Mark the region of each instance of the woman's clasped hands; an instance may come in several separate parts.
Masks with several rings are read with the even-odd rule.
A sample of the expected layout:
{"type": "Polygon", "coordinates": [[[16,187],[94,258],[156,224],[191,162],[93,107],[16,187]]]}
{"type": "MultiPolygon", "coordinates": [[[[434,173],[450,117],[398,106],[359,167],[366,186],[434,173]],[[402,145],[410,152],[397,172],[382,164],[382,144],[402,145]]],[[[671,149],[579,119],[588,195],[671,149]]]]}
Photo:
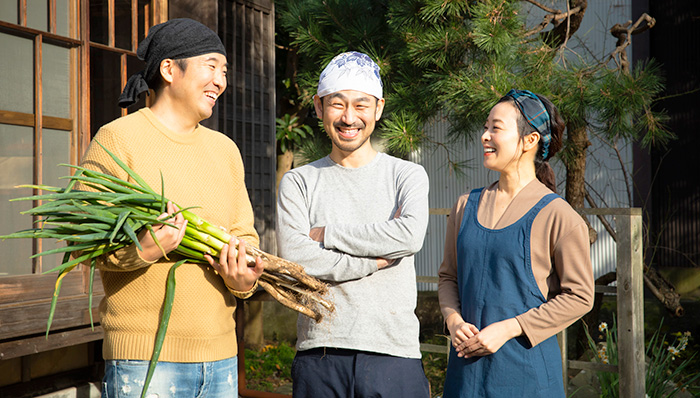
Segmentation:
{"type": "Polygon", "coordinates": [[[506,342],[515,337],[522,335],[523,331],[518,321],[514,318],[508,319],[491,324],[481,330],[472,324],[464,321],[457,313],[452,316],[460,319],[450,319],[454,322],[447,322],[452,342],[459,358],[466,358],[489,355],[498,351],[506,342]]]}

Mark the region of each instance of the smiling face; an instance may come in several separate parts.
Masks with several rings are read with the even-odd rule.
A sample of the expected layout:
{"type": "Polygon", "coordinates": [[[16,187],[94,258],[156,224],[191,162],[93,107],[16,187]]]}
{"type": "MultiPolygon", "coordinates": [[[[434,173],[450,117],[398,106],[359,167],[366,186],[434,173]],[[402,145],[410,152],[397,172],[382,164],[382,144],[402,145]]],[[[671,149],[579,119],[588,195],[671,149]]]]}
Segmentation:
{"type": "MultiPolygon", "coordinates": [[[[525,142],[529,149],[529,139],[524,140],[521,136],[518,127],[517,122],[519,115],[519,111],[510,102],[502,102],[495,105],[490,112],[481,137],[481,141],[484,149],[483,156],[483,163],[486,168],[500,172],[506,172],[516,169],[519,165],[525,142]]],[[[537,145],[537,139],[533,144],[537,145]]]]}
{"type": "Polygon", "coordinates": [[[376,122],[380,119],[384,104],[384,99],[377,100],[374,96],[359,91],[349,90],[343,90],[320,98],[315,95],[314,102],[317,114],[322,119],[324,127],[333,144],[332,156],[346,157],[359,150],[372,149],[369,139],[375,127],[376,122]]]}
{"type": "Polygon", "coordinates": [[[175,105],[182,116],[187,116],[197,123],[210,117],[217,99],[225,90],[227,86],[226,74],[228,65],[224,55],[217,53],[211,53],[184,59],[185,70],[173,63],[169,92],[175,105]]]}

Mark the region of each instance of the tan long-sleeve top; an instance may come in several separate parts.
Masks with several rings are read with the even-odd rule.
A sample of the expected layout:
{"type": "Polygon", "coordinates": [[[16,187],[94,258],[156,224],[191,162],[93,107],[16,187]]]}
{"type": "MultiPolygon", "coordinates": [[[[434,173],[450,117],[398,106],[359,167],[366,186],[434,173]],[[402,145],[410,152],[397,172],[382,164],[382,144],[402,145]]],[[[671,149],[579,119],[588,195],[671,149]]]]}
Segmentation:
{"type": "MultiPolygon", "coordinates": [[[[226,136],[200,125],[192,133],[185,136],[174,133],[161,123],[147,107],[103,126],[94,138],[112,152],[143,178],[152,189],[160,193],[162,172],[165,189],[164,196],[183,207],[198,206],[190,211],[257,247],[260,240],[254,228],[253,210],[245,187],[242,160],[237,146],[226,136]]],[[[173,253],[152,263],[144,261],[138,254],[135,246],[131,245],[98,259],[98,266],[106,295],[100,305],[101,323],[105,332],[103,354],[105,359],[150,360],[164,298],[168,272],[179,256],[173,253]]],[[[208,265],[185,263],[177,269],[174,303],[167,333],[159,360],[175,362],[200,362],[221,360],[237,355],[234,313],[237,303],[219,275],[208,265]]],[[[84,167],[133,181],[94,140],[89,147],[82,161],[84,167]]]]}
{"type": "MultiPolygon", "coordinates": [[[[536,345],[569,326],[592,308],[594,293],[594,285],[587,225],[580,215],[563,199],[555,199],[542,209],[533,221],[531,232],[531,260],[534,277],[540,290],[547,302],[516,317],[532,346],[536,345]]],[[[455,312],[461,314],[457,276],[457,253],[456,244],[469,193],[459,197],[448,218],[443,261],[439,269],[439,284],[438,288],[441,311],[445,319],[455,312]]],[[[516,222],[524,215],[543,197],[552,192],[537,180],[533,180],[514,198],[499,220],[493,220],[491,216],[498,184],[494,183],[482,191],[477,217],[482,225],[495,229],[501,229],[516,222]]]]}

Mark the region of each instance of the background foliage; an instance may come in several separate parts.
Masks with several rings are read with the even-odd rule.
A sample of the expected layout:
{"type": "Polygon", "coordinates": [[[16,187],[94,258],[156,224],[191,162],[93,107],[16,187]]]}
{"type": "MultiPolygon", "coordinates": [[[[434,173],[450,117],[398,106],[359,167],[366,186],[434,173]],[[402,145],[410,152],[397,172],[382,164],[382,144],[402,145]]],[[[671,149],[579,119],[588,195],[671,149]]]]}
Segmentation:
{"type": "MultiPolygon", "coordinates": [[[[379,129],[388,141],[389,152],[401,156],[422,146],[437,146],[448,151],[453,142],[439,142],[422,128],[431,119],[445,114],[452,126],[450,141],[468,142],[479,136],[484,119],[497,99],[514,87],[531,90],[549,97],[559,108],[567,122],[568,137],[562,159],[567,167],[567,199],[575,206],[582,204],[585,193],[583,178],[588,135],[594,132],[612,141],[638,139],[645,145],[662,144],[674,136],[664,128],[665,113],[651,106],[664,87],[660,67],[653,62],[640,63],[630,72],[625,52],[633,34],[653,25],[653,19],[640,19],[636,24],[619,29],[619,41],[615,51],[598,56],[594,63],[567,48],[568,39],[576,32],[575,20],[584,17],[586,0],[569,0],[568,9],[566,2],[558,1],[549,6],[530,1],[502,0],[463,1],[453,0],[302,0],[278,1],[278,35],[281,81],[285,90],[280,112],[297,115],[309,125],[316,125],[310,105],[320,71],[334,56],[343,51],[356,50],[369,54],[381,67],[387,108],[379,129]],[[543,23],[529,27],[522,11],[524,2],[547,11],[543,23]],[[563,6],[564,10],[554,9],[553,5],[563,6]]],[[[454,161],[450,166],[458,170],[460,165],[454,161]]]]}

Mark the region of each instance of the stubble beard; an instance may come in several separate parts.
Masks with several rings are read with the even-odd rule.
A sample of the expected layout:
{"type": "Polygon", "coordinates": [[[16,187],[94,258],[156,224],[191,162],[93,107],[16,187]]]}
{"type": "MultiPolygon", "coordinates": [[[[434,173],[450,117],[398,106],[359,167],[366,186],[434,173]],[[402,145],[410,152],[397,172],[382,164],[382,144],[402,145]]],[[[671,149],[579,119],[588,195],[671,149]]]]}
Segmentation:
{"type": "Polygon", "coordinates": [[[339,149],[344,152],[353,152],[361,147],[369,140],[370,136],[369,135],[365,137],[360,141],[345,141],[337,137],[333,137],[332,140],[333,144],[339,149]]]}
{"type": "Polygon", "coordinates": [[[367,134],[366,136],[362,137],[356,137],[352,139],[345,140],[339,135],[337,131],[340,127],[347,128],[351,128],[351,127],[359,129],[361,131],[357,135],[363,135],[364,131],[367,127],[364,123],[358,126],[353,125],[349,126],[341,123],[343,125],[338,125],[334,124],[333,126],[335,134],[328,134],[334,146],[344,152],[349,153],[353,152],[362,147],[370,138],[371,134],[367,134]]]}

